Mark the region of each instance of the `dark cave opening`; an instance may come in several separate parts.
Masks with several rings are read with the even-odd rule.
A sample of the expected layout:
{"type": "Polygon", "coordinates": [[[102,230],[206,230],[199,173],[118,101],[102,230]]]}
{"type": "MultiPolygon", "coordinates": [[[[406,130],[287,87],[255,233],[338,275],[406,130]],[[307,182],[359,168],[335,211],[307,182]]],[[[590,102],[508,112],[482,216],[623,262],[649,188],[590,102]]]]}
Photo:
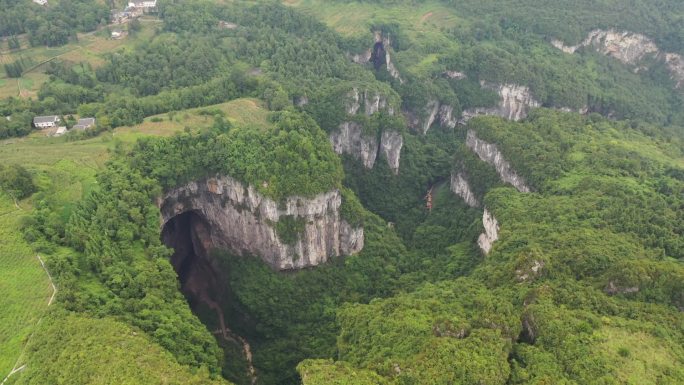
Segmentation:
{"type": "Polygon", "coordinates": [[[202,289],[211,289],[203,286],[216,284],[216,273],[209,264],[207,255],[208,225],[200,215],[192,211],[188,211],[171,218],[165,225],[162,232],[162,240],[166,246],[175,250],[171,258],[171,262],[178,276],[184,294],[188,291],[194,294],[201,294],[202,289]],[[206,285],[197,285],[198,280],[206,285]]]}
{"type": "Polygon", "coordinates": [[[211,251],[213,247],[210,235],[210,225],[201,214],[194,211],[188,211],[177,215],[167,221],[160,236],[164,244],[174,250],[170,260],[178,276],[181,291],[186,298],[191,309],[216,338],[219,345],[224,351],[224,363],[223,376],[237,384],[256,384],[256,373],[251,360],[251,347],[245,338],[231,330],[230,320],[242,324],[247,316],[240,308],[230,288],[229,273],[220,260],[211,251]]]}
{"type": "Polygon", "coordinates": [[[375,43],[372,51],[371,60],[375,69],[378,70],[386,63],[386,53],[385,48],[382,41],[380,41],[375,43]]]}

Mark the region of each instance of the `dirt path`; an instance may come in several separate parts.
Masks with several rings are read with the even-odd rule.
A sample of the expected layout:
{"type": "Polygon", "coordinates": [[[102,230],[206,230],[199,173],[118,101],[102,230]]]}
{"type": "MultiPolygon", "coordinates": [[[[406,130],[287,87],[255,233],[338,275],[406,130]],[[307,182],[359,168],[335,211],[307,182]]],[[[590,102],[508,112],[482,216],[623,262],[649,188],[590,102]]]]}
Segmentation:
{"type": "MultiPolygon", "coordinates": [[[[12,375],[21,371],[25,369],[26,364],[19,366],[19,364],[24,355],[25,351],[35,332],[43,317],[42,317],[35,323],[34,330],[29,337],[26,342],[23,349],[10,373],[4,378],[0,385],[4,385],[12,375]]],[[[42,259],[38,254],[36,256],[47,275],[52,289],[52,293],[48,301],[48,307],[52,304],[57,292],[57,289],[48,270],[47,269],[42,259]]]]}
{"type": "Polygon", "coordinates": [[[212,309],[216,312],[219,318],[220,330],[214,331],[214,334],[221,334],[225,341],[233,341],[241,344],[243,349],[243,354],[248,364],[248,374],[251,380],[251,385],[256,385],[257,379],[256,371],[253,362],[251,350],[251,347],[245,338],[235,333],[225,325],[225,321],[222,309],[218,304],[206,295],[201,295],[200,299],[212,309]]]}
{"type": "Polygon", "coordinates": [[[420,22],[423,23],[433,15],[433,12],[428,12],[421,17],[420,22]]]}

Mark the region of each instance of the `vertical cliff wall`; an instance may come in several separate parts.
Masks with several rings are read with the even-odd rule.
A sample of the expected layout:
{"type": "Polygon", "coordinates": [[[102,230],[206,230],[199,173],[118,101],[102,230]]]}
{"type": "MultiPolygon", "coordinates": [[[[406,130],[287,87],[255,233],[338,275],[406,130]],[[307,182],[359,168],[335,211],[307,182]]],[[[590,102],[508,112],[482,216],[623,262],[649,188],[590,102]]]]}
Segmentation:
{"type": "Polygon", "coordinates": [[[654,57],[665,62],[675,83],[678,88],[684,86],[684,58],[678,54],[662,52],[657,46],[654,41],[644,35],[625,31],[618,31],[613,29],[605,30],[596,29],[590,32],[588,35],[580,44],[572,46],[565,45],[562,41],[555,39],[551,41],[551,44],[564,52],[572,54],[582,47],[591,47],[603,54],[614,58],[628,65],[639,65],[646,57],[654,57]]]}
{"type": "MultiPolygon", "coordinates": [[[[348,154],[361,161],[366,168],[373,168],[378,157],[383,153],[393,173],[398,175],[401,150],[403,146],[403,136],[397,131],[383,131],[379,135],[365,132],[363,127],[358,122],[351,120],[342,122],[337,129],[332,131],[328,136],[335,152],[339,154],[348,154]]],[[[345,109],[350,118],[361,113],[370,116],[382,110],[390,115],[394,114],[394,106],[389,102],[387,97],[379,93],[366,90],[361,91],[357,88],[353,88],[348,94],[345,109]]]]}
{"type": "Polygon", "coordinates": [[[479,207],[479,202],[474,193],[473,193],[465,173],[461,171],[458,172],[452,172],[451,177],[450,188],[455,194],[463,199],[468,206],[473,207],[479,207]]]}
{"type": "Polygon", "coordinates": [[[337,189],[311,198],[290,197],[280,204],[260,194],[251,186],[246,186],[227,175],[188,183],[167,192],[159,202],[162,226],[166,226],[172,218],[191,211],[198,217],[206,230],[203,234],[201,243],[206,250],[224,249],[240,255],[256,255],[275,269],[284,270],[318,265],[332,257],[353,254],[360,251],[364,244],[363,228],[352,227],[340,217],[341,194],[337,189]],[[291,232],[289,237],[278,233],[279,227],[281,231],[291,232]]]}
{"type": "Polygon", "coordinates": [[[426,105],[421,113],[417,113],[413,111],[405,111],[409,127],[415,132],[425,135],[432,126],[436,123],[443,127],[453,128],[458,124],[458,120],[453,115],[453,107],[447,104],[443,104],[436,100],[430,100],[426,105]]]}
{"type": "Polygon", "coordinates": [[[484,254],[488,254],[490,251],[494,242],[498,239],[499,226],[498,222],[494,216],[485,207],[483,214],[483,222],[484,232],[479,235],[478,240],[478,245],[484,254]]]}
{"type": "Polygon", "coordinates": [[[466,146],[472,150],[482,160],[488,163],[494,167],[503,182],[513,185],[518,191],[526,193],[531,191],[524,179],[516,173],[508,162],[504,159],[503,155],[495,144],[489,143],[479,139],[473,130],[468,130],[466,138],[466,146]]]}
{"type": "Polygon", "coordinates": [[[528,87],[514,84],[492,84],[481,82],[482,87],[488,88],[494,90],[500,97],[500,102],[494,107],[469,109],[464,111],[462,116],[461,123],[465,123],[472,118],[479,115],[493,115],[516,121],[525,118],[532,108],[540,107],[542,104],[533,97],[528,87]]]}

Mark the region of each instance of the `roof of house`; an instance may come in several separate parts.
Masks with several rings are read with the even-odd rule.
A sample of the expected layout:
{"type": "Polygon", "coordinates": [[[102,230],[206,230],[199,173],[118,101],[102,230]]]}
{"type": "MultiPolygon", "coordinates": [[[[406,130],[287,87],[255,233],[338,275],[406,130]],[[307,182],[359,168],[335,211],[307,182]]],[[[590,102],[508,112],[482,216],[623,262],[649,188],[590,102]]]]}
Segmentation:
{"type": "Polygon", "coordinates": [[[34,124],[45,123],[51,122],[55,122],[59,121],[59,117],[56,115],[52,115],[48,116],[35,116],[33,120],[34,124]]]}
{"type": "Polygon", "coordinates": [[[152,4],[156,5],[156,0],[130,0],[128,5],[133,4],[137,7],[142,7],[148,3],[152,3],[152,4]]]}
{"type": "Polygon", "coordinates": [[[88,127],[86,126],[91,126],[95,124],[95,118],[90,117],[88,118],[82,118],[78,120],[77,125],[82,125],[88,127]]]}

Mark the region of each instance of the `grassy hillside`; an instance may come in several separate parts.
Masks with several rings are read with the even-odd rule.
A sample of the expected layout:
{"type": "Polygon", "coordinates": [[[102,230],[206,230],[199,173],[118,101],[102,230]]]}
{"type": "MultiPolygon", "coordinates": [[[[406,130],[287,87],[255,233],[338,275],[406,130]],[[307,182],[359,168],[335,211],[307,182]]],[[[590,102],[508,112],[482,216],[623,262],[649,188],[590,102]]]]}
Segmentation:
{"type": "Polygon", "coordinates": [[[17,208],[11,198],[4,194],[0,193],[0,274],[4,277],[0,281],[0,306],[3,310],[0,314],[0,377],[4,378],[10,372],[21,353],[28,337],[35,329],[36,322],[45,312],[52,290],[46,274],[28,243],[24,241],[22,234],[18,231],[21,217],[27,214],[27,205],[23,203],[17,208]]]}
{"type": "Polygon", "coordinates": [[[175,362],[169,353],[154,343],[144,334],[122,323],[109,319],[94,319],[73,315],[57,310],[47,317],[29,345],[27,355],[31,364],[9,383],[18,385],[27,384],[69,383],[86,385],[123,384],[158,384],[181,385],[189,384],[204,385],[229,385],[227,381],[209,379],[206,370],[193,372],[175,362]]]}

